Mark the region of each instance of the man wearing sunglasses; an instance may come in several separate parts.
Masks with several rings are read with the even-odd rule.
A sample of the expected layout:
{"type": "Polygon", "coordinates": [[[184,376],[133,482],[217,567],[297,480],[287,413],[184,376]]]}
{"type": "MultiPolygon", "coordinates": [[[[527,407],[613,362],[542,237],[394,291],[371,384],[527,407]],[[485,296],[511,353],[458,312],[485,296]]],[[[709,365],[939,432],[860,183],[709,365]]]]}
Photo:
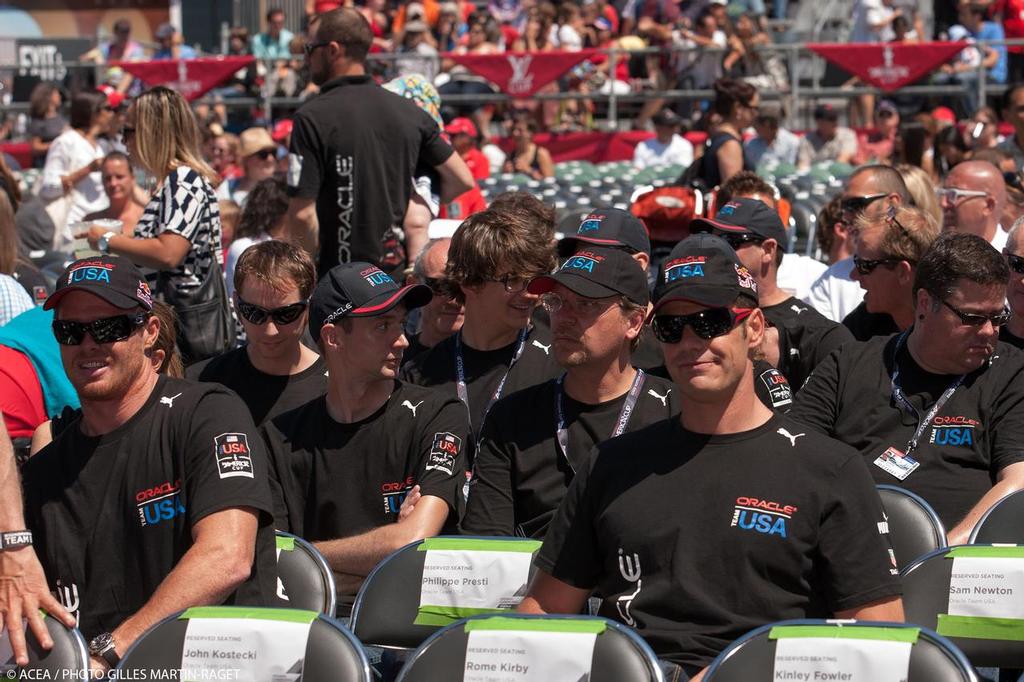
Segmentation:
{"type": "Polygon", "coordinates": [[[853,338],[841,324],[831,321],[778,286],[777,277],[787,236],[778,213],[757,199],[737,198],[720,207],[713,219],[701,218],[694,220],[690,227],[693,232],[710,232],[721,237],[734,248],[739,259],[756,280],[763,313],[768,322],[778,330],[779,359],[777,368],[798,389],[818,363],[834,350],[853,338]]]}
{"type": "Polygon", "coordinates": [[[551,319],[554,357],[565,370],[561,376],[498,400],[484,425],[462,531],[472,535],[520,536],[542,538],[576,471],[585,465],[591,448],[599,442],[668,418],[678,413],[678,392],[669,380],[647,374],[631,365],[631,351],[637,343],[647,317],[649,294],[644,270],[624,251],[598,247],[584,247],[568,258],[557,273],[533,279],[528,289],[539,296],[551,319]]]}
{"type": "Polygon", "coordinates": [[[970,160],[956,165],[944,179],[942,188],[937,190],[943,214],[943,230],[977,235],[990,243],[996,249],[1001,251],[1005,247],[1007,233],[999,223],[1007,200],[1004,180],[1001,171],[988,161],[970,160]]]}
{"type": "Polygon", "coordinates": [[[316,282],[314,265],[310,256],[302,249],[287,242],[272,240],[251,246],[242,253],[234,269],[235,310],[246,333],[246,345],[190,366],[186,375],[195,380],[219,383],[235,391],[245,402],[258,426],[280,414],[300,406],[324,394],[327,386],[327,367],[322,358],[301,341],[308,322],[308,302],[316,282]]]}
{"type": "Polygon", "coordinates": [[[915,315],[913,327],[898,334],[848,346],[823,362],[797,396],[790,416],[859,450],[877,482],[895,484],[918,494],[931,504],[947,528],[949,544],[965,544],[976,522],[995,501],[1024,486],[1024,355],[998,339],[999,329],[1011,317],[1004,307],[1009,270],[1003,256],[975,234],[942,233],[917,264],[913,288],[915,315]]]}
{"type": "Polygon", "coordinates": [[[403,363],[408,362],[458,332],[464,322],[465,312],[463,303],[454,296],[446,282],[445,275],[451,238],[438,238],[430,241],[416,260],[409,282],[423,284],[429,287],[434,295],[430,302],[421,308],[418,323],[419,331],[413,334],[407,334],[409,345],[403,356],[403,363]]]}
{"type": "Polygon", "coordinates": [[[1019,223],[1010,231],[1004,253],[1009,269],[1009,277],[1007,289],[1007,301],[1013,315],[1000,330],[1000,340],[1024,350],[1024,233],[1019,223]]]}
{"type": "Polygon", "coordinates": [[[280,416],[264,428],[280,488],[275,490],[278,526],[315,543],[337,576],[340,615],[346,615],[365,576],[387,555],[412,541],[439,534],[448,520],[456,521],[465,479],[464,446],[469,431],[465,409],[456,398],[396,380],[403,350],[408,346],[403,331],[407,310],[424,306],[432,296],[425,285],[400,286],[374,265],[359,262],[336,266],[317,285],[310,303],[310,332],[319,345],[330,371],[327,394],[280,416]],[[410,514],[398,517],[404,498],[415,489],[421,496],[410,514]]]}
{"type": "Polygon", "coordinates": [[[172,613],[191,606],[224,603],[263,605],[274,602],[276,579],[271,496],[263,444],[247,409],[237,396],[222,387],[160,376],[149,356],[160,332],[160,320],[152,315],[152,297],[144,277],[127,258],[104,256],[76,261],[65,270],[44,307],[56,310],[52,330],[60,346],[64,368],[81,401],[81,408],[49,445],[29,460],[23,471],[27,524],[36,537],[38,553],[58,598],[78,616],[80,629],[90,642],[94,670],[111,666],[144,631],[172,613]]]}
{"type": "Polygon", "coordinates": [[[887,536],[879,532],[884,513],[865,466],[856,452],[764,407],[756,398],[750,353],[760,345],[765,328],[754,279],[724,239],[698,233],[677,244],[667,261],[654,296],[653,324],[679,394],[680,415],[599,444],[587,463],[580,467],[550,527],[535,562],[539,570],[519,611],[538,613],[578,613],[592,592],[603,596],[599,614],[633,626],[663,660],[668,679],[700,678],[705,667],[734,639],[753,628],[779,619],[832,617],[902,621],[899,585],[887,536]]]}

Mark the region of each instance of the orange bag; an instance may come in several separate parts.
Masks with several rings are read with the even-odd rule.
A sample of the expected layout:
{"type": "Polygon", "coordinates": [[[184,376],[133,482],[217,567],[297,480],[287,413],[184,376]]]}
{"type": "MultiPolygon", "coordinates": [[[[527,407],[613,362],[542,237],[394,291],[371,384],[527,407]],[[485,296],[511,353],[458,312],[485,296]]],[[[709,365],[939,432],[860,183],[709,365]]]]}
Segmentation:
{"type": "Polygon", "coordinates": [[[695,218],[703,215],[705,208],[705,198],[702,191],[686,187],[670,186],[655,189],[638,197],[631,208],[631,213],[645,224],[652,242],[660,242],[675,243],[689,236],[689,223],[695,218]]]}

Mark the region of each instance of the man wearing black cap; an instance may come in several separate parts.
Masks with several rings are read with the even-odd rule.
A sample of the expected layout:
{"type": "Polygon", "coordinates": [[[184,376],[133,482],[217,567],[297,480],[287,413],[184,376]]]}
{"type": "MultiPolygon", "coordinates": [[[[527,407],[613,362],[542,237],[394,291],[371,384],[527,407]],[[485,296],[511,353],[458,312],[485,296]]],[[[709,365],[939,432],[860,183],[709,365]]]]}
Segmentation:
{"type": "Polygon", "coordinates": [[[854,450],[814,433],[764,407],[755,397],[750,352],[760,344],[766,323],[757,303],[757,285],[727,243],[715,236],[697,234],[676,245],[655,294],[654,326],[680,397],[680,415],[599,444],[587,465],[580,467],[550,527],[535,562],[539,570],[519,610],[534,613],[578,613],[592,592],[603,596],[599,614],[635,627],[661,658],[672,679],[697,675],[734,639],[760,625],[784,619],[834,617],[894,621],[903,620],[897,571],[884,530],[882,508],[864,463],[854,450]]]}
{"type": "Polygon", "coordinates": [[[495,404],[483,429],[462,530],[467,534],[542,537],[575,472],[586,463],[586,457],[595,443],[667,418],[678,412],[677,395],[670,382],[637,369],[630,363],[630,355],[644,326],[650,297],[642,268],[624,251],[595,247],[579,250],[554,274],[532,280],[528,290],[539,295],[551,318],[554,357],[566,371],[562,376],[511,395],[495,404]]]}
{"type": "Polygon", "coordinates": [[[768,322],[779,330],[779,369],[798,390],[816,365],[830,353],[852,339],[850,332],[840,324],[830,321],[815,310],[777,286],[777,273],[783,257],[782,245],[786,242],[785,229],[777,213],[757,199],[737,198],[720,207],[714,219],[700,218],[693,221],[690,228],[694,232],[709,232],[720,236],[734,248],[740,260],[756,279],[763,313],[768,322]]]}
{"type": "Polygon", "coordinates": [[[29,460],[23,471],[27,520],[48,578],[62,603],[78,617],[79,627],[90,642],[94,668],[110,667],[146,629],[175,612],[191,606],[221,603],[232,595],[234,603],[265,605],[273,602],[276,582],[271,497],[263,445],[247,408],[236,395],[219,386],[159,376],[149,356],[160,332],[160,320],[152,315],[152,296],[144,277],[128,259],[105,256],[75,261],[63,273],[45,307],[56,311],[52,330],[60,346],[64,368],[82,403],[53,442],[29,460]]]}
{"type": "Polygon", "coordinates": [[[858,150],[857,137],[853,130],[838,124],[839,112],[827,103],[816,107],[814,111],[815,129],[807,133],[804,138],[804,144],[810,149],[800,152],[811,156],[811,163],[832,162],[851,163],[858,150]]]}
{"type": "Polygon", "coordinates": [[[693,145],[679,134],[682,120],[675,112],[665,107],[651,118],[655,128],[655,137],[640,142],[634,150],[633,167],[640,169],[670,166],[689,166],[693,161],[694,152],[693,145]]]}
{"type": "Polygon", "coordinates": [[[362,580],[388,554],[413,541],[438,534],[455,513],[465,479],[464,444],[469,431],[465,407],[455,398],[396,380],[404,349],[408,346],[403,330],[408,309],[424,306],[432,297],[429,287],[419,284],[402,287],[370,263],[356,262],[333,267],[317,285],[310,303],[310,331],[330,369],[327,394],[274,419],[264,430],[279,484],[275,501],[278,526],[315,543],[336,574],[342,610],[349,608],[362,580]],[[416,487],[422,496],[411,513],[399,520],[402,501],[416,487]]]}

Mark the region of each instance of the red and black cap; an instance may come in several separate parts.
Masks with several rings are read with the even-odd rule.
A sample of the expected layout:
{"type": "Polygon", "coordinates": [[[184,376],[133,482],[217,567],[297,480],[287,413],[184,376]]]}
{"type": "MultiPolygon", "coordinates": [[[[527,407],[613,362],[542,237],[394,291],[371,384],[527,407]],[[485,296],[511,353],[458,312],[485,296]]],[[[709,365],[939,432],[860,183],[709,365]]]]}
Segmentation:
{"type": "Polygon", "coordinates": [[[709,234],[699,233],[686,238],[677,244],[662,265],[662,271],[654,293],[655,311],[670,301],[677,300],[691,301],[709,307],[731,306],[740,294],[746,294],[756,301],[758,297],[756,283],[753,276],[740,262],[735,252],[723,238],[709,234]]]}
{"type": "Polygon", "coordinates": [[[650,253],[651,249],[649,236],[646,228],[640,220],[627,211],[613,208],[601,208],[583,216],[581,221],[573,225],[562,224],[564,237],[558,244],[558,254],[564,258],[570,256],[577,250],[589,245],[608,247],[626,247],[636,252],[650,253]]]}
{"type": "Polygon", "coordinates": [[[691,233],[708,232],[715,234],[752,234],[765,239],[774,239],[779,245],[785,245],[787,240],[785,228],[777,212],[760,200],[748,198],[736,198],[720,207],[713,218],[695,218],[690,225],[691,233]]]}
{"type": "Polygon", "coordinates": [[[44,305],[44,310],[50,310],[57,306],[62,298],[71,291],[80,290],[96,295],[112,305],[124,309],[140,307],[147,311],[152,310],[153,300],[151,291],[145,278],[135,265],[127,258],[109,255],[104,255],[77,260],[70,264],[58,278],[54,293],[49,296],[44,305]]]}
{"type": "Polygon", "coordinates": [[[369,317],[384,314],[400,303],[404,303],[408,309],[420,307],[430,302],[432,295],[430,288],[421,284],[401,286],[376,266],[365,262],[352,262],[336,266],[326,273],[317,285],[311,297],[309,318],[310,332],[315,341],[319,341],[320,331],[324,325],[332,323],[343,317],[369,317]]]}
{"type": "Polygon", "coordinates": [[[560,269],[555,273],[538,277],[532,280],[528,287],[529,292],[535,294],[548,293],[556,284],[561,284],[575,293],[588,298],[603,298],[621,294],[636,304],[646,306],[650,300],[646,276],[641,265],[627,253],[617,249],[594,247],[582,248],[564,262],[560,269]]]}

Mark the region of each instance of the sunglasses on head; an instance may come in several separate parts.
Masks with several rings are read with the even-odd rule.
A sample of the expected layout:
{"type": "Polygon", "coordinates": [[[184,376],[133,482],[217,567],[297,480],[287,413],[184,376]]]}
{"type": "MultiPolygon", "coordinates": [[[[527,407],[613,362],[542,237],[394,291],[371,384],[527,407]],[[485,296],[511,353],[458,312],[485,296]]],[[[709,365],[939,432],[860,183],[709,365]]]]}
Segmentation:
{"type": "Polygon", "coordinates": [[[245,320],[256,325],[264,325],[270,317],[276,325],[283,326],[295,322],[301,315],[308,305],[308,299],[291,304],[272,309],[267,309],[257,305],[246,302],[236,293],[238,311],[245,320]]]}
{"type": "Polygon", "coordinates": [[[865,259],[855,255],[853,257],[854,266],[860,275],[869,275],[880,266],[884,265],[891,266],[901,263],[903,259],[892,257],[877,259],[865,259]]]}
{"type": "Polygon", "coordinates": [[[52,324],[53,333],[58,343],[65,346],[74,346],[82,344],[87,332],[97,344],[107,344],[125,340],[130,337],[135,330],[144,325],[151,313],[139,313],[134,315],[125,314],[94,320],[90,322],[81,322],[65,320],[54,320],[52,324]]]}
{"type": "Polygon", "coordinates": [[[654,315],[652,327],[656,339],[663,343],[675,344],[681,342],[685,327],[690,326],[699,338],[707,340],[728,334],[736,325],[751,314],[754,309],[732,309],[724,307],[708,309],[686,315],[654,315]]]}
{"type": "Polygon", "coordinates": [[[842,213],[847,214],[859,215],[872,203],[887,196],[887,193],[878,193],[860,197],[849,197],[841,200],[840,207],[842,213]]]}
{"type": "Polygon", "coordinates": [[[976,327],[983,326],[986,322],[990,322],[993,327],[999,327],[1008,323],[1012,316],[1011,312],[1005,308],[999,313],[989,315],[963,312],[943,299],[939,299],[941,303],[958,316],[963,325],[976,327]]]}
{"type": "Polygon", "coordinates": [[[1024,275],[1024,257],[1019,256],[1007,253],[1003,253],[1011,270],[1018,274],[1024,275]]]}

